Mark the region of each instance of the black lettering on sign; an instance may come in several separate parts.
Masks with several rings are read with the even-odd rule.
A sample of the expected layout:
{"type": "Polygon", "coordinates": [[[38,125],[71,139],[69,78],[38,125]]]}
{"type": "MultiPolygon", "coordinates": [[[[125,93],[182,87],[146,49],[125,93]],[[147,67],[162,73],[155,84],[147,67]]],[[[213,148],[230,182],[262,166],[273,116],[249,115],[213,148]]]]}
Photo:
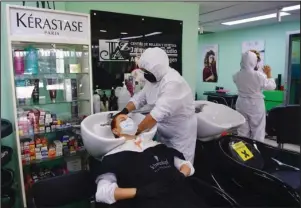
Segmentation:
{"type": "Polygon", "coordinates": [[[22,19],[26,14],[25,12],[21,17],[19,13],[15,14],[17,15],[17,26],[20,27],[20,22],[26,29],[27,27],[25,23],[24,23],[22,19]]]}
{"type": "Polygon", "coordinates": [[[56,19],[49,19],[41,17],[36,17],[32,14],[34,13],[21,12],[17,12],[16,15],[16,21],[17,27],[31,28],[34,29],[34,28],[39,29],[43,29],[45,34],[54,35],[59,35],[61,31],[72,32],[83,32],[83,22],[77,21],[60,20],[56,19]]]}
{"type": "Polygon", "coordinates": [[[245,151],[247,150],[244,150],[240,152],[245,156],[243,157],[247,158],[251,156],[245,151]]]}

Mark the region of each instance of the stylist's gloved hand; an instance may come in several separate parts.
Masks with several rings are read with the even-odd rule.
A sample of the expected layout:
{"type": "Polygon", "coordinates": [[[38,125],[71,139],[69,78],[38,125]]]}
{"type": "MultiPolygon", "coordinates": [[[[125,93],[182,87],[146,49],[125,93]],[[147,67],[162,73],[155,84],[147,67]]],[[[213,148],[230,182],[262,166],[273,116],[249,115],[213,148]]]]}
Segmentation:
{"type": "Polygon", "coordinates": [[[138,188],[136,194],[136,198],[142,198],[140,199],[147,198],[156,198],[163,195],[164,194],[169,192],[169,183],[167,182],[158,181],[153,183],[152,183],[148,185],[138,188]]]}
{"type": "Polygon", "coordinates": [[[123,114],[127,115],[129,112],[130,111],[126,108],[123,109],[123,110],[113,116],[113,119],[119,115],[123,114]]]}

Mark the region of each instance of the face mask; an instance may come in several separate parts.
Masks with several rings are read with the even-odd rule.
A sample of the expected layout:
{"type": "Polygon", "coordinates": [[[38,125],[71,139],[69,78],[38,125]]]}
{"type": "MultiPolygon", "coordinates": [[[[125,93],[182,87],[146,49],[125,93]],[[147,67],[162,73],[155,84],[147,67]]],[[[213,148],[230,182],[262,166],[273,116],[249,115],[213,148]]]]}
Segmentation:
{"type": "Polygon", "coordinates": [[[157,82],[156,78],[153,74],[149,72],[145,72],[144,74],[144,78],[148,81],[152,83],[153,83],[157,82]]]}
{"type": "Polygon", "coordinates": [[[124,121],[120,122],[121,134],[134,135],[136,134],[138,127],[135,123],[131,118],[128,118],[124,121]]]}

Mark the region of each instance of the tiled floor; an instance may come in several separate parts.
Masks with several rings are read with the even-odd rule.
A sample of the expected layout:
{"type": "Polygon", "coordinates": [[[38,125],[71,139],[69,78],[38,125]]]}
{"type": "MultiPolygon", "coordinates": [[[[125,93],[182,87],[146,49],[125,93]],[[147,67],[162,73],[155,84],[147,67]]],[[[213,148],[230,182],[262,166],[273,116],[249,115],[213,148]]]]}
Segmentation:
{"type": "MultiPolygon", "coordinates": [[[[284,144],[284,149],[290,150],[295,152],[299,152],[300,154],[300,146],[296,145],[288,144],[284,144]]],[[[269,145],[277,147],[278,146],[277,142],[273,139],[268,139],[266,138],[264,142],[269,145]]]]}

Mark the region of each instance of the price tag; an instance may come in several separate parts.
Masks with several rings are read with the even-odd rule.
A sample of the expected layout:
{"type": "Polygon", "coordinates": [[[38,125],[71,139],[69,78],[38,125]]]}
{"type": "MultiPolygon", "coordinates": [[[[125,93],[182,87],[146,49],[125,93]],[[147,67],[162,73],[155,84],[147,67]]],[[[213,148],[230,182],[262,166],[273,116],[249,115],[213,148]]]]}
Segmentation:
{"type": "Polygon", "coordinates": [[[234,144],[233,143],[232,147],[238,154],[243,161],[246,161],[254,157],[254,155],[252,153],[242,141],[239,142],[234,144]]]}

